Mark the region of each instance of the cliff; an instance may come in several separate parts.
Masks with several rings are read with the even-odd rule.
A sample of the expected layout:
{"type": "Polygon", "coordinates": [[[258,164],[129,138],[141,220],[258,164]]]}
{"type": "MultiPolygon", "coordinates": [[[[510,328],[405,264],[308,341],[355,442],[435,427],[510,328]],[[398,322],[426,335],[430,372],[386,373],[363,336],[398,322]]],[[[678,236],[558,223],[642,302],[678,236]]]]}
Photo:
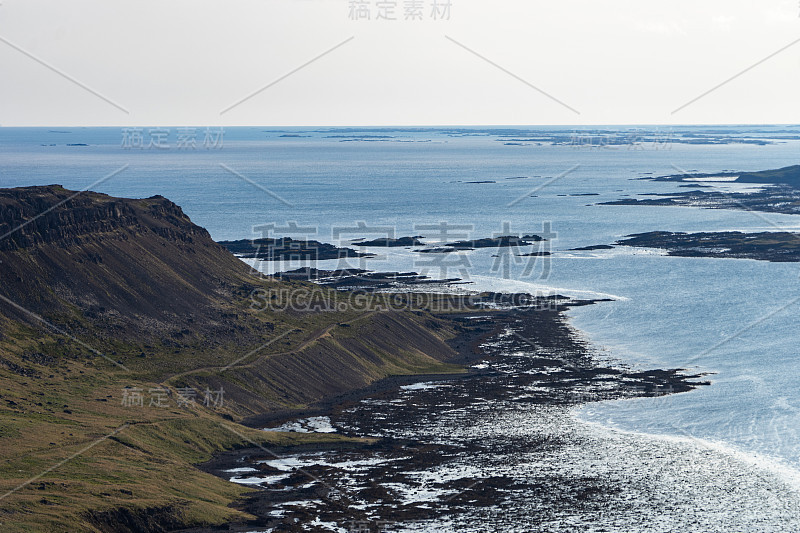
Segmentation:
{"type": "Polygon", "coordinates": [[[356,309],[346,306],[347,294],[297,281],[263,280],[189,219],[177,205],[162,197],[124,199],[91,192],[77,193],[56,185],[0,190],[0,400],[0,519],[2,531],[134,531],[146,523],[153,532],[183,526],[220,524],[243,513],[227,506],[245,491],[192,467],[218,451],[255,444],[266,446],[345,439],[337,435],[285,435],[265,433],[236,423],[272,412],[303,409],[390,376],[462,370],[448,363],[457,353],[448,343],[461,328],[454,322],[422,312],[356,309]],[[317,292],[327,305],[279,311],[253,305],[253,291],[317,292]],[[220,404],[203,403],[204,390],[225,391],[220,404]],[[142,403],[125,404],[126,393],[137,389],[146,396],[142,403]],[[197,400],[181,406],[177,398],[188,388],[198,393],[197,400]],[[163,404],[153,402],[152,391],[164,391],[163,404]]]}
{"type": "MultiPolygon", "coordinates": [[[[211,239],[206,230],[192,223],[177,205],[160,196],[139,200],[113,198],[102,194],[86,192],[77,194],[54,184],[50,186],[0,190],[0,274],[3,284],[0,294],[33,313],[44,314],[59,322],[76,311],[93,319],[93,325],[127,338],[184,329],[191,322],[194,328],[218,326],[217,312],[248,279],[248,268],[211,239]]],[[[16,309],[3,304],[1,312],[19,319],[30,319],[16,309]]]]}

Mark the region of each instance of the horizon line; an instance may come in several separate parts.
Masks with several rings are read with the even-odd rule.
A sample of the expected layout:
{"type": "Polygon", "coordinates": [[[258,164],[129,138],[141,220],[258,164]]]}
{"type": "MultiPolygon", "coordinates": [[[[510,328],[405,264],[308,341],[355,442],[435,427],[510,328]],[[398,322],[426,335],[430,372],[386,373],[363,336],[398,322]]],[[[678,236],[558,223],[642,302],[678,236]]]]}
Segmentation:
{"type": "Polygon", "coordinates": [[[554,128],[603,127],[639,127],[643,126],[672,127],[752,127],[769,126],[800,127],[800,123],[771,123],[767,122],[751,123],[731,123],[594,123],[572,124],[426,124],[415,124],[407,125],[389,124],[385,125],[375,124],[358,124],[316,125],[312,124],[296,125],[265,125],[261,124],[239,125],[227,125],[192,123],[166,125],[152,124],[136,124],[92,125],[94,124],[80,125],[50,124],[40,125],[0,125],[0,129],[87,128],[232,128],[262,128],[273,129],[294,128],[334,128],[407,129],[473,128],[540,128],[545,127],[554,128]]]}

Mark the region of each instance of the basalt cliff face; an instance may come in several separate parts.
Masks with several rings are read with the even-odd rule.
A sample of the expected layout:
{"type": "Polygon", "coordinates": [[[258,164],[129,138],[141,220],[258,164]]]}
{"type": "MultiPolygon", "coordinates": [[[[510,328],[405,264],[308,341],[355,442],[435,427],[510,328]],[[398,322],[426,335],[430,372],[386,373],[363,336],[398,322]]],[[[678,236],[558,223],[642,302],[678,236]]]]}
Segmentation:
{"type": "Polygon", "coordinates": [[[91,192],[77,192],[54,186],[0,189],[0,495],[0,531],[165,531],[181,527],[216,525],[248,517],[228,505],[246,490],[192,467],[219,451],[246,446],[267,446],[348,441],[340,435],[294,435],[263,432],[247,426],[245,420],[308,409],[387,377],[463,370],[447,362],[459,355],[450,343],[462,326],[424,311],[347,308],[347,294],[301,281],[262,279],[189,219],[177,205],[159,195],[144,199],[124,199],[91,192]],[[326,305],[312,307],[254,306],[252,294],[316,292],[326,305]],[[178,403],[182,391],[196,391],[197,401],[178,403]],[[219,391],[213,404],[203,401],[203,391],[219,391]],[[125,401],[132,390],[146,396],[138,402],[125,401]]]}
{"type": "MultiPolygon", "coordinates": [[[[376,345],[391,337],[390,346],[381,346],[382,353],[390,355],[393,342],[398,352],[412,349],[408,337],[418,338],[439,361],[453,355],[443,344],[432,348],[422,320],[410,313],[341,313],[323,309],[287,309],[253,308],[253,291],[276,293],[310,289],[303,282],[267,280],[254,276],[249,267],[212,239],[207,230],[194,224],[178,205],[159,195],[144,199],[124,199],[91,192],[75,192],[55,185],[0,190],[0,336],[3,324],[22,323],[47,333],[72,336],[127,365],[132,357],[150,359],[148,369],[168,376],[213,366],[226,357],[260,347],[275,337],[285,335],[271,349],[281,349],[293,364],[304,359],[306,368],[280,376],[281,357],[272,358],[258,379],[248,379],[248,387],[268,396],[262,381],[295,383],[292,400],[312,401],[324,397],[326,393],[363,385],[381,374],[362,360],[341,360],[336,369],[331,369],[321,348],[331,341],[326,335],[295,353],[295,344],[336,323],[360,317],[359,331],[341,328],[348,338],[355,337],[357,342],[376,345]],[[329,375],[341,373],[342,380],[321,380],[328,386],[306,383],[316,369],[328,366],[329,375]],[[373,331],[379,322],[383,331],[376,337],[359,333],[373,331]]],[[[256,394],[246,394],[251,413],[268,407],[256,394]]],[[[90,355],[78,345],[72,353],[90,355]]]]}
{"type": "MultiPolygon", "coordinates": [[[[90,318],[94,326],[109,328],[122,337],[143,334],[161,334],[193,324],[193,328],[214,326],[220,323],[219,309],[247,282],[248,268],[211,239],[206,230],[192,223],[179,206],[159,195],[145,199],[122,199],[91,192],[78,193],[53,185],[0,190],[0,294],[21,308],[60,321],[75,313],[90,318]]],[[[9,302],[3,302],[2,313],[17,319],[30,320],[30,316],[9,302]]]]}

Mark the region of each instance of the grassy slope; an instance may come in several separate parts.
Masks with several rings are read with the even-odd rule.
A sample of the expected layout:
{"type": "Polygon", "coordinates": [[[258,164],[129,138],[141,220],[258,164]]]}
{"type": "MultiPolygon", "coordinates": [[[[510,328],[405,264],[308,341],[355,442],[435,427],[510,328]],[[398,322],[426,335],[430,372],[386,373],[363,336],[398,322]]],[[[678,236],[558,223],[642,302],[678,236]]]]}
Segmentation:
{"type": "MultiPolygon", "coordinates": [[[[268,447],[299,442],[343,439],[335,435],[268,434],[236,423],[245,417],[275,409],[299,408],[391,375],[462,371],[445,361],[455,354],[445,341],[455,335],[454,325],[419,312],[267,312],[251,309],[251,289],[308,289],[308,284],[257,279],[166,199],[124,200],[88,193],[50,212],[14,235],[15,242],[0,241],[0,295],[53,322],[69,335],[59,334],[4,300],[0,305],[0,496],[0,531],[101,531],[156,530],[157,523],[177,526],[223,523],[240,512],[227,506],[246,490],[192,467],[218,451],[259,444],[268,447]],[[225,390],[223,407],[177,406],[178,388],[225,390]],[[141,408],[122,405],[124,387],[169,389],[168,407],[149,406],[149,394],[141,408]],[[105,511],[115,524],[99,519],[105,511]]],[[[0,191],[0,231],[28,218],[72,193],[57,187],[0,191]]],[[[344,295],[326,290],[325,299],[336,304],[344,295]]]]}
{"type": "MultiPolygon", "coordinates": [[[[9,327],[0,368],[0,452],[4,460],[0,472],[0,489],[4,494],[43,472],[48,472],[0,501],[0,525],[3,531],[97,531],[86,519],[87,511],[103,511],[120,507],[141,508],[171,507],[168,515],[185,524],[218,524],[238,513],[226,506],[246,490],[201,472],[192,466],[218,451],[255,444],[268,447],[309,441],[342,439],[335,435],[272,434],[250,429],[235,423],[245,416],[274,409],[301,408],[334,393],[361,386],[390,375],[461,371],[424,352],[431,352],[442,358],[449,352],[444,340],[454,334],[444,321],[436,334],[418,322],[434,320],[407,314],[376,313],[362,316],[347,327],[337,326],[343,317],[337,312],[307,318],[310,323],[304,327],[299,319],[294,322],[312,340],[306,344],[300,339],[274,345],[222,372],[205,367],[179,374],[163,371],[175,354],[168,353],[124,360],[129,373],[98,356],[86,361],[62,357],[47,365],[37,364],[21,356],[43,346],[59,346],[68,352],[74,344],[21,325],[9,327]],[[122,405],[123,387],[155,388],[167,387],[174,393],[167,408],[153,406],[131,407],[122,405]],[[225,388],[224,405],[220,408],[205,407],[199,402],[187,408],[176,406],[177,387],[192,387],[198,390],[225,388]],[[414,329],[420,334],[410,340],[376,335],[387,326],[414,329]],[[324,336],[317,337],[319,326],[327,323],[324,336]],[[87,450],[80,452],[110,433],[115,433],[87,450]],[[303,348],[293,352],[291,345],[303,348]]],[[[226,361],[239,360],[242,351],[228,352],[226,361]]]]}

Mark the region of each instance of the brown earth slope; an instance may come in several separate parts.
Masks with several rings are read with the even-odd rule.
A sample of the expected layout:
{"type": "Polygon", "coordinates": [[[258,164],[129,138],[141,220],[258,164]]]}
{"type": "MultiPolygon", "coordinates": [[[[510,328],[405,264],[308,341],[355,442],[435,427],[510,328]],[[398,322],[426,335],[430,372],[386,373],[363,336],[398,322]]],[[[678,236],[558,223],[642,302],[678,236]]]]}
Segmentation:
{"type": "Polygon", "coordinates": [[[0,277],[3,281],[2,295],[35,313],[68,313],[74,309],[88,315],[98,324],[122,327],[122,334],[162,332],[193,322],[195,327],[216,325],[220,319],[215,314],[248,278],[248,268],[211,239],[206,230],[193,224],[177,205],[160,196],[140,200],[122,199],[89,192],[79,194],[54,186],[0,190],[0,277]]]}
{"type": "Polygon", "coordinates": [[[459,326],[423,312],[338,308],[346,294],[316,287],[335,313],[322,308],[269,311],[252,304],[252,290],[312,290],[307,283],[255,278],[248,267],[212,240],[205,230],[193,224],[177,205],[164,198],[122,199],[90,192],[76,193],[54,186],[0,190],[0,458],[0,531],[135,531],[147,523],[147,530],[159,531],[169,527],[222,523],[239,513],[227,505],[244,491],[192,467],[215,452],[255,443],[268,446],[301,440],[341,439],[337,436],[269,434],[242,426],[235,421],[272,411],[306,408],[315,403],[393,375],[461,371],[445,362],[456,355],[448,343],[459,326]],[[150,395],[138,406],[123,403],[128,390],[166,390],[164,405],[154,404],[150,395]],[[224,404],[205,405],[203,390],[224,390],[224,404]],[[181,406],[177,400],[182,389],[198,390],[197,401],[181,406]]]}

